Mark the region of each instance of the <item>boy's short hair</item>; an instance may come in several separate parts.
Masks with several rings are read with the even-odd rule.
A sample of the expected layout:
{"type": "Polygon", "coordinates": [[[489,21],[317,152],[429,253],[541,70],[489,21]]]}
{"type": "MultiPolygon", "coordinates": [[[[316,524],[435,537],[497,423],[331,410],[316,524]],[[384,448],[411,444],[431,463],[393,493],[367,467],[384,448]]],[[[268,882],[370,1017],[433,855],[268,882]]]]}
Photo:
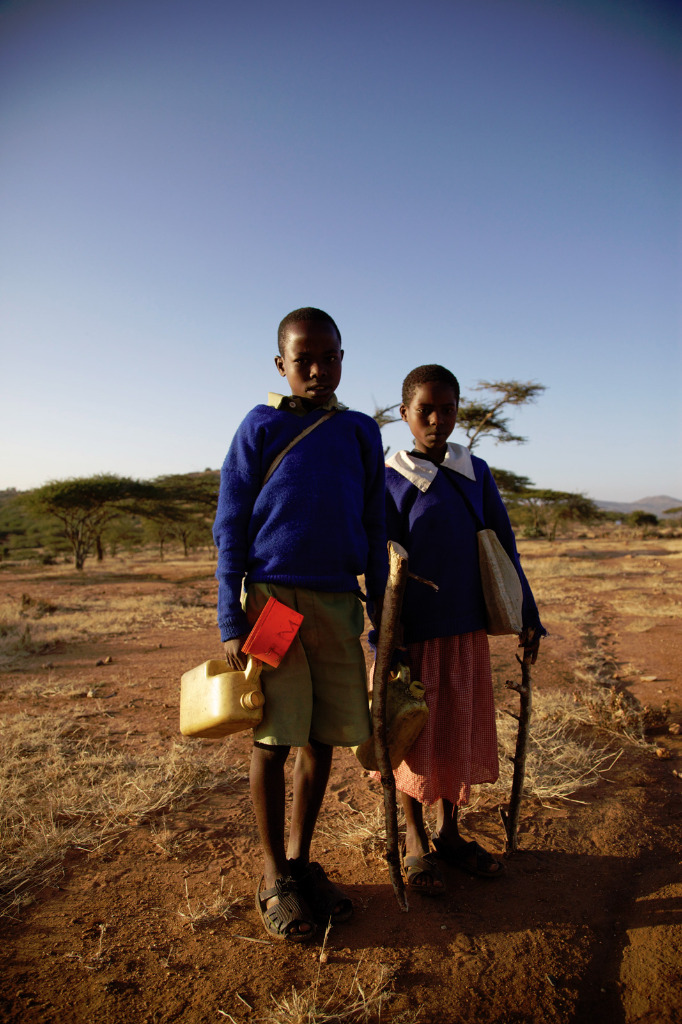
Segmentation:
{"type": "Polygon", "coordinates": [[[417,388],[423,384],[432,383],[439,383],[453,388],[457,403],[459,403],[460,393],[459,382],[453,373],[446,368],[438,364],[426,364],[413,369],[404,379],[402,387],[402,404],[409,405],[417,388]]]}
{"type": "Polygon", "coordinates": [[[341,335],[337,325],[331,316],[321,309],[314,307],[302,307],[291,312],[284,317],[280,323],[278,329],[278,347],[280,355],[284,356],[284,349],[286,341],[286,332],[289,326],[295,323],[306,322],[315,322],[328,324],[332,326],[336,332],[340,343],[341,343],[341,335]]]}

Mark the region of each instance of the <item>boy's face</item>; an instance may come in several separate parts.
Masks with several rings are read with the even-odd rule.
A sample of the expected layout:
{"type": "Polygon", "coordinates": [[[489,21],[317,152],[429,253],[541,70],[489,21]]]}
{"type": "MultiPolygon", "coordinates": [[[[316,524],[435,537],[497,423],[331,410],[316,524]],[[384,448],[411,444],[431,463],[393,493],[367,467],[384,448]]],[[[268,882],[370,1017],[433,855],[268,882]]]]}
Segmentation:
{"type": "Polygon", "coordinates": [[[329,324],[304,321],[288,325],[285,337],[284,355],[274,357],[279,374],[287,379],[292,395],[307,399],[317,406],[325,404],[335,391],[340,381],[343,355],[339,338],[333,326],[329,324]]]}
{"type": "Polygon", "coordinates": [[[417,451],[430,455],[444,455],[447,441],[455,427],[458,405],[453,387],[439,382],[428,382],[417,387],[409,404],[400,406],[401,418],[408,423],[413,435],[417,451]]]}

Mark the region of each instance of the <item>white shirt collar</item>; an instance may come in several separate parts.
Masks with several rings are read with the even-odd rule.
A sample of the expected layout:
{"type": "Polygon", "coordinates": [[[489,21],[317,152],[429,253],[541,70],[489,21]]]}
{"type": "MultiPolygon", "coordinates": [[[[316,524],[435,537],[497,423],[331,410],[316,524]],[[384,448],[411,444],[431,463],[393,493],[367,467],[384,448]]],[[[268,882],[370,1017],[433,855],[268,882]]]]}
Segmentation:
{"type": "MultiPolygon", "coordinates": [[[[388,459],[386,465],[399,473],[425,493],[437,475],[439,466],[424,459],[414,459],[405,449],[397,452],[388,459]]],[[[473,481],[476,479],[470,452],[466,447],[456,443],[448,443],[445,458],[440,465],[458,473],[473,481]]]]}
{"type": "MultiPolygon", "coordinates": [[[[268,398],[267,405],[277,409],[282,408],[291,403],[295,404],[297,400],[294,400],[293,395],[286,396],[278,393],[268,392],[268,398]]],[[[326,403],[318,408],[328,410],[335,408],[343,412],[349,408],[340,402],[334,393],[326,403]]]]}

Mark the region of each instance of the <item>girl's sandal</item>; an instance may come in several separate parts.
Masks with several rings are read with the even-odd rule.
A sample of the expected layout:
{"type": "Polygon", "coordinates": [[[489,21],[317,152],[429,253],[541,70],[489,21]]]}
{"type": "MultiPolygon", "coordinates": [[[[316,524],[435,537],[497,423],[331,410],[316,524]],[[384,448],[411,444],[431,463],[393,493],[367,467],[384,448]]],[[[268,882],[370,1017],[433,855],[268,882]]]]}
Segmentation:
{"type": "Polygon", "coordinates": [[[289,876],[276,880],[274,887],[263,891],[264,876],[261,876],[255,895],[255,903],[266,931],[271,938],[297,943],[307,942],[313,938],[316,928],[310,910],[301,895],[297,882],[289,876]],[[268,907],[268,901],[276,897],[278,902],[268,907]],[[308,925],[308,930],[303,931],[299,930],[302,924],[308,925]]]}
{"type": "Polygon", "coordinates": [[[410,888],[427,896],[438,897],[445,895],[446,889],[445,883],[434,853],[427,853],[420,856],[412,856],[408,857],[403,854],[402,860],[407,879],[407,883],[410,888]]]}
{"type": "Polygon", "coordinates": [[[436,852],[436,856],[448,864],[478,877],[487,878],[496,878],[503,874],[505,865],[473,840],[454,847],[450,845],[437,834],[433,834],[431,838],[436,852]]]}
{"type": "Polygon", "coordinates": [[[298,860],[288,860],[288,867],[291,874],[299,885],[304,897],[311,909],[316,922],[325,927],[329,922],[333,925],[348,921],[353,915],[354,910],[352,901],[336,884],[329,879],[321,865],[317,861],[304,864],[298,860]]]}

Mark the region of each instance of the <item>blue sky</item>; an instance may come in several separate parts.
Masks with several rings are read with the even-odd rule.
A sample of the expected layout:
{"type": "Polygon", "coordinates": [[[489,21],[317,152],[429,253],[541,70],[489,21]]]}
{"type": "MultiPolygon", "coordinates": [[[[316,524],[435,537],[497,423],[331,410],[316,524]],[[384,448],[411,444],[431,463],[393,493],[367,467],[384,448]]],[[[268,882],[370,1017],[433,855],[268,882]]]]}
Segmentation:
{"type": "MultiPolygon", "coordinates": [[[[18,0],[0,3],[0,325],[2,340],[0,487],[29,488],[51,479],[110,471],[142,478],[219,466],[242,415],[282,383],[274,368],[277,323],[290,309],[309,304],[327,309],[340,325],[346,351],[340,398],[365,412],[399,400],[401,380],[416,364],[440,361],[456,373],[466,395],[480,379],[537,380],[548,389],[536,404],[513,414],[512,429],[530,439],[525,446],[480,445],[476,452],[493,464],[530,476],[538,486],[585,492],[594,498],[627,501],[664,492],[682,499],[681,233],[682,150],[680,130],[682,7],[653,0],[432,0],[329,3],[209,0],[18,0]]],[[[406,426],[387,427],[385,441],[394,448],[410,444],[406,426]]]]}

